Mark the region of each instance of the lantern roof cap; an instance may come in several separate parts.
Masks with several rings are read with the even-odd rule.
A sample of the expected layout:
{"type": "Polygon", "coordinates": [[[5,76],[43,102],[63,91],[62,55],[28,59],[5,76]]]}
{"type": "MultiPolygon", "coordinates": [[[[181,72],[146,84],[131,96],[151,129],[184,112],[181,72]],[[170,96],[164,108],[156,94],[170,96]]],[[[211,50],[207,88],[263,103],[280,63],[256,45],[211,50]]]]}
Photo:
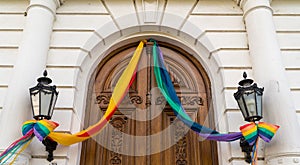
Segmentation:
{"type": "Polygon", "coordinates": [[[254,81],[251,79],[247,79],[247,73],[245,72],[243,72],[243,78],[245,78],[238,83],[240,86],[251,85],[254,81]]]}
{"type": "Polygon", "coordinates": [[[52,81],[49,77],[48,79],[47,74],[48,74],[46,69],[43,73],[43,76],[45,77],[41,77],[37,79],[38,82],[43,84],[47,85],[53,82],[52,81]]]}

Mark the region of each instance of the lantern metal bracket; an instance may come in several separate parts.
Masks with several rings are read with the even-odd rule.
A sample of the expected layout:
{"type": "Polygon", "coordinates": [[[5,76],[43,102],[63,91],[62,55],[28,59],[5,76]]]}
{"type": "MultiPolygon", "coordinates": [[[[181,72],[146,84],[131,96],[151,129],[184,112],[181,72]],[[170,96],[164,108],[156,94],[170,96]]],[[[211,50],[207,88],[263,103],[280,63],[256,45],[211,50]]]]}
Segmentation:
{"type": "Polygon", "coordinates": [[[240,140],[240,146],[242,150],[242,152],[244,152],[245,157],[245,161],[250,164],[252,162],[251,155],[251,154],[253,150],[253,145],[251,145],[246,141],[244,137],[243,136],[240,140]]]}
{"type": "Polygon", "coordinates": [[[53,155],[53,151],[57,149],[56,148],[58,144],[58,143],[48,138],[45,138],[42,142],[46,147],[46,152],[47,150],[48,154],[47,160],[50,162],[54,159],[53,155]]]}

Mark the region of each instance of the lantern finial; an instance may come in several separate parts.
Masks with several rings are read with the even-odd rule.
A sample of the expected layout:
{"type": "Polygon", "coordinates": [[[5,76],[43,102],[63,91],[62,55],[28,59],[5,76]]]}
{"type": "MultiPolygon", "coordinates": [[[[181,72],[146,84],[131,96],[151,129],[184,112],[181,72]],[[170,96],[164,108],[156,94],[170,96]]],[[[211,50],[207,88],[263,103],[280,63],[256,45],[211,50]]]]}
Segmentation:
{"type": "Polygon", "coordinates": [[[46,69],[45,71],[44,69],[43,76],[46,77],[47,77],[47,73],[48,74],[46,69]]]}
{"type": "Polygon", "coordinates": [[[247,73],[245,72],[243,72],[243,77],[244,79],[239,82],[239,85],[242,86],[250,86],[254,81],[251,79],[247,79],[247,73]]]}
{"type": "Polygon", "coordinates": [[[243,72],[243,78],[246,79],[247,77],[247,73],[245,72],[243,72]]]}
{"type": "Polygon", "coordinates": [[[50,78],[47,77],[48,72],[47,74],[47,70],[44,70],[43,75],[45,77],[41,77],[37,79],[38,82],[43,84],[47,85],[53,82],[52,81],[50,78]]]}

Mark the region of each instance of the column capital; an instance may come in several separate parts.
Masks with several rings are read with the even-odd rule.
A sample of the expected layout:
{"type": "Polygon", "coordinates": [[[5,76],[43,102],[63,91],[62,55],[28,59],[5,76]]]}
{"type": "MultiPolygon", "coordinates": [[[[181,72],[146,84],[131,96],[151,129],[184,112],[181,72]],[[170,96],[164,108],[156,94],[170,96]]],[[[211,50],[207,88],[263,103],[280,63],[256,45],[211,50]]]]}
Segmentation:
{"type": "MultiPolygon", "coordinates": [[[[241,9],[246,2],[247,1],[249,0],[234,0],[237,4],[239,7],[240,5],[241,9]]],[[[272,0],[266,0],[269,1],[270,5],[272,2],[272,0]]]]}
{"type": "Polygon", "coordinates": [[[268,9],[272,14],[273,12],[273,10],[270,5],[272,1],[273,0],[235,0],[238,6],[243,10],[244,14],[244,20],[246,16],[252,11],[256,10],[257,9],[262,9],[260,8],[268,9]]]}
{"type": "Polygon", "coordinates": [[[258,0],[235,0],[235,1],[240,8],[244,11],[244,18],[246,17],[249,12],[254,10],[256,9],[263,8],[267,9],[271,11],[272,14],[273,12],[273,10],[270,5],[272,1],[273,0],[262,0],[256,1],[258,0]]]}
{"type": "Polygon", "coordinates": [[[47,10],[53,14],[55,17],[56,13],[56,9],[60,7],[64,2],[66,0],[46,0],[48,1],[42,0],[30,0],[30,3],[26,10],[25,14],[27,14],[30,9],[34,7],[38,7],[43,8],[47,10]]]}

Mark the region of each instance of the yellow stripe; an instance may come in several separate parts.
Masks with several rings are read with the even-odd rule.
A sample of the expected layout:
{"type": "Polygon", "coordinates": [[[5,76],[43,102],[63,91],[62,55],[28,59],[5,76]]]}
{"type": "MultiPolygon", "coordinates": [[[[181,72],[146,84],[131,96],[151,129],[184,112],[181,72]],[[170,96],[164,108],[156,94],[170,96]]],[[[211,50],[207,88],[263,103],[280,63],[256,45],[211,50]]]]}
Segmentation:
{"type": "Polygon", "coordinates": [[[23,124],[23,125],[32,123],[36,123],[38,121],[34,120],[27,120],[29,121],[25,121],[23,124]]]}
{"type": "Polygon", "coordinates": [[[11,161],[9,165],[13,165],[16,159],[20,154],[21,153],[26,149],[31,142],[32,142],[33,138],[31,140],[24,145],[18,153],[17,153],[12,161],[12,163],[11,161]]]}
{"type": "Polygon", "coordinates": [[[256,131],[257,131],[257,127],[255,126],[254,126],[250,128],[244,131],[244,129],[242,132],[243,136],[246,136],[256,131]]]}
{"type": "Polygon", "coordinates": [[[48,135],[51,138],[55,141],[63,145],[70,145],[79,142],[83,141],[95,135],[101,131],[104,126],[93,135],[91,135],[88,137],[78,137],[77,135],[83,134],[95,127],[106,122],[107,118],[110,114],[114,113],[115,108],[124,96],[124,95],[128,88],[128,86],[131,80],[133,75],[135,72],[143,49],[144,43],[145,41],[141,41],[136,49],[132,58],[127,67],[122,74],[117,83],[115,88],[114,89],[112,96],[105,114],[103,116],[100,121],[98,121],[95,125],[91,126],[85,130],[79,132],[75,134],[71,134],[52,132],[48,135]]]}
{"type": "Polygon", "coordinates": [[[260,123],[259,122],[258,127],[267,129],[268,130],[274,133],[279,129],[277,127],[269,124],[264,123],[260,123]]]}

